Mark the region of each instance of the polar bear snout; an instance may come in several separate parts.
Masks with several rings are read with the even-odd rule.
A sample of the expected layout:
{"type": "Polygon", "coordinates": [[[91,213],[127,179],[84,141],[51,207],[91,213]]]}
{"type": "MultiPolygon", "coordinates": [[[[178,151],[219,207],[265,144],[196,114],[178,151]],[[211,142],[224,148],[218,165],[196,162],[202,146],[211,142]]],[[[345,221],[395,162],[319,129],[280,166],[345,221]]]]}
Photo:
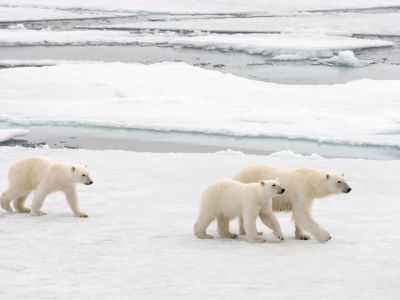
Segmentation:
{"type": "Polygon", "coordinates": [[[343,186],[342,191],[344,193],[349,193],[352,189],[347,182],[343,181],[342,182],[343,186]]]}
{"type": "Polygon", "coordinates": [[[343,191],[343,193],[349,193],[352,189],[352,188],[348,186],[346,190],[345,188],[343,191]]]}
{"type": "Polygon", "coordinates": [[[285,192],[285,188],[283,188],[277,193],[279,194],[283,194],[285,192]]]}
{"type": "Polygon", "coordinates": [[[93,180],[91,178],[88,174],[84,174],[86,175],[85,178],[86,176],[86,181],[84,183],[85,185],[89,185],[93,184],[93,180]]]}

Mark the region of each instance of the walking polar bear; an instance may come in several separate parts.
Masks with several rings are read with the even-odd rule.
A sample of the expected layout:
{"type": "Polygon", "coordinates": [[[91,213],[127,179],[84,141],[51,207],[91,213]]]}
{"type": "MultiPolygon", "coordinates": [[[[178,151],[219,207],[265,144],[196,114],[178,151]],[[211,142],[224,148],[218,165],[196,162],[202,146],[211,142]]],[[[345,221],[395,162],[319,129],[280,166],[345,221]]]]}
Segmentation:
{"type": "Polygon", "coordinates": [[[227,238],[236,238],[238,234],[234,234],[229,231],[229,221],[235,218],[241,217],[243,219],[244,227],[246,231],[249,242],[264,242],[265,240],[258,236],[256,226],[256,220],[263,206],[264,211],[269,217],[268,221],[275,235],[278,239],[282,239],[282,235],[280,226],[272,210],[272,198],[286,191],[277,180],[270,180],[247,184],[232,180],[223,180],[214,183],[203,191],[200,212],[194,228],[195,235],[200,238],[213,238],[206,233],[206,229],[213,220],[217,219],[219,236],[227,238]]]}
{"type": "Polygon", "coordinates": [[[20,213],[29,213],[31,210],[24,206],[25,200],[30,193],[34,190],[32,205],[32,214],[36,216],[42,216],[46,214],[41,209],[44,201],[48,194],[58,191],[61,191],[65,193],[67,201],[75,217],[88,217],[88,215],[80,211],[78,197],[75,185],[79,182],[90,186],[93,182],[89,175],[88,171],[82,166],[72,164],[57,162],[41,157],[32,157],[16,162],[10,167],[8,176],[9,182],[9,186],[7,190],[3,192],[0,198],[1,207],[9,212],[13,211],[10,204],[14,199],[14,207],[20,213]]]}
{"type": "MultiPolygon", "coordinates": [[[[265,164],[258,164],[244,168],[238,172],[233,179],[246,183],[257,182],[261,180],[266,180],[278,177],[282,185],[285,186],[287,192],[283,195],[274,198],[272,202],[272,207],[273,211],[291,211],[295,224],[295,238],[307,241],[311,237],[305,232],[308,232],[316,239],[321,242],[325,242],[331,239],[331,235],[317,223],[313,219],[311,213],[313,202],[315,198],[322,198],[332,194],[343,193],[349,193],[351,189],[343,174],[332,172],[328,172],[310,168],[285,169],[265,164]]],[[[260,210],[260,219],[268,226],[270,219],[270,209],[267,205],[260,210]]]]}

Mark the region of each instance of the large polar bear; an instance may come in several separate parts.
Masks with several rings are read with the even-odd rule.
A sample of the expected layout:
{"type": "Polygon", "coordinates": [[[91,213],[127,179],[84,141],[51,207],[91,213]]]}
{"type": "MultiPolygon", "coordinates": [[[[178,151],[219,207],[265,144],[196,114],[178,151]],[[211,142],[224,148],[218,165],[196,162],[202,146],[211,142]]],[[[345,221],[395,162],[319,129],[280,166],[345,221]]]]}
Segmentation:
{"type": "MultiPolygon", "coordinates": [[[[318,241],[325,242],[331,239],[330,234],[313,220],[311,212],[314,199],[325,197],[332,194],[343,193],[348,193],[352,190],[344,177],[344,174],[308,168],[286,169],[273,166],[266,164],[257,164],[244,168],[235,175],[233,179],[246,183],[257,182],[260,180],[266,180],[278,177],[280,182],[286,188],[287,192],[283,195],[274,198],[272,207],[274,211],[291,211],[295,224],[295,235],[297,239],[307,240],[311,237],[305,232],[309,232],[318,241]]],[[[270,216],[269,207],[263,207],[260,212],[260,218],[268,227],[270,216]]]]}
{"type": "Polygon", "coordinates": [[[7,211],[12,213],[12,209],[9,204],[14,200],[14,206],[17,211],[21,213],[29,213],[31,210],[23,206],[29,193],[34,192],[32,204],[32,214],[38,216],[46,215],[40,210],[47,195],[57,191],[61,191],[65,193],[68,204],[76,217],[88,217],[88,215],[80,211],[78,197],[75,185],[79,182],[90,186],[93,182],[85,168],[75,164],[62,163],[39,157],[32,157],[15,162],[10,168],[8,176],[9,182],[9,188],[0,196],[1,207],[7,211]]]}
{"type": "Polygon", "coordinates": [[[215,183],[205,189],[202,195],[201,207],[197,222],[194,226],[195,235],[200,238],[213,238],[205,232],[212,220],[217,219],[218,227],[218,232],[221,237],[232,238],[238,237],[229,231],[229,221],[235,218],[242,217],[249,242],[264,242],[265,240],[258,236],[256,228],[256,220],[262,207],[268,214],[270,218],[268,221],[272,228],[274,234],[278,239],[282,239],[282,234],[280,226],[272,210],[272,198],[279,194],[283,194],[285,190],[278,181],[274,180],[262,181],[255,183],[246,184],[233,180],[223,180],[215,183]]]}

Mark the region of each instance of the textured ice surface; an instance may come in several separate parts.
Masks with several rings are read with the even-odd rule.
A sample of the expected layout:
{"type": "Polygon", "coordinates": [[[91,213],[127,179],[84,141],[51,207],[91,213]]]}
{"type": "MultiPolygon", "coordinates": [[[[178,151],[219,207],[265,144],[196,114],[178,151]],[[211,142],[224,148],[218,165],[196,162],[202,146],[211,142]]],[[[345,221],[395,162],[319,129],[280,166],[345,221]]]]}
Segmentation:
{"type": "Polygon", "coordinates": [[[20,137],[28,134],[29,132],[28,130],[22,129],[0,129],[0,142],[3,142],[13,138],[20,137]]]}
{"type": "Polygon", "coordinates": [[[241,136],[297,138],[322,142],[326,141],[349,144],[368,144],[400,147],[400,103],[397,98],[400,93],[399,81],[360,80],[337,85],[285,85],[254,81],[215,71],[210,71],[180,63],[169,62],[149,65],[121,63],[62,64],[48,67],[0,69],[0,104],[0,121],[23,125],[36,124],[104,127],[109,128],[128,128],[241,136]]]}

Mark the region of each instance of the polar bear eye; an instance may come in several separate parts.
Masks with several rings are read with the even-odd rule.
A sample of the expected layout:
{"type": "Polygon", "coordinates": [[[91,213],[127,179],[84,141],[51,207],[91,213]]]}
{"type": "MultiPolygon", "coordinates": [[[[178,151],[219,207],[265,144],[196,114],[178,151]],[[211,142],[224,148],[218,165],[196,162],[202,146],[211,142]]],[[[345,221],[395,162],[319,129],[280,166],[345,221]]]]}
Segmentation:
{"type": "Polygon", "coordinates": [[[343,182],[339,181],[337,183],[341,184],[343,182]]]}
{"type": "Polygon", "coordinates": [[[274,187],[277,185],[275,184],[271,185],[274,187]]]}
{"type": "Polygon", "coordinates": [[[83,174],[81,175],[84,177],[87,175],[83,174]]]}

